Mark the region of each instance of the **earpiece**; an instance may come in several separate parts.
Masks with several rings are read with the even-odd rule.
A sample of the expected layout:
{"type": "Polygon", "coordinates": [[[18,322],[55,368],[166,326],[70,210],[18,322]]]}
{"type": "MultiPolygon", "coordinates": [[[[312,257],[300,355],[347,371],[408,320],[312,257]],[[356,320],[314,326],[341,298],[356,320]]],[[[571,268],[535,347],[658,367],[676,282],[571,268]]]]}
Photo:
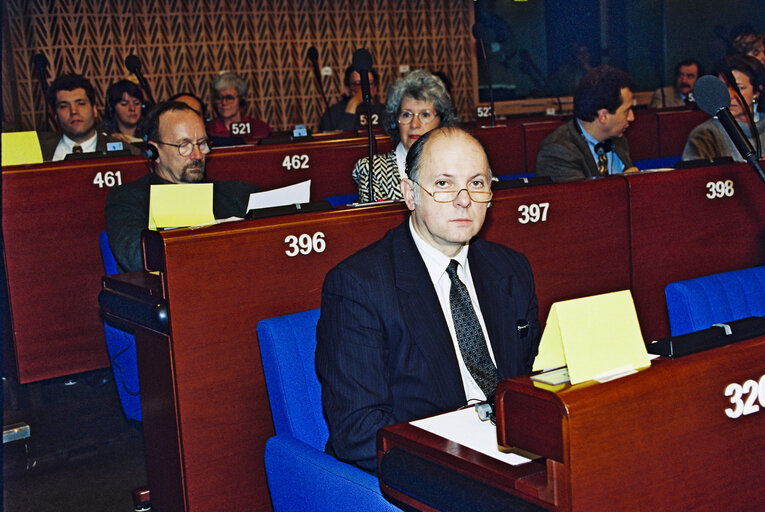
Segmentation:
{"type": "Polygon", "coordinates": [[[149,142],[146,147],[143,151],[144,157],[148,159],[153,161],[158,159],[159,155],[157,146],[149,142]]]}

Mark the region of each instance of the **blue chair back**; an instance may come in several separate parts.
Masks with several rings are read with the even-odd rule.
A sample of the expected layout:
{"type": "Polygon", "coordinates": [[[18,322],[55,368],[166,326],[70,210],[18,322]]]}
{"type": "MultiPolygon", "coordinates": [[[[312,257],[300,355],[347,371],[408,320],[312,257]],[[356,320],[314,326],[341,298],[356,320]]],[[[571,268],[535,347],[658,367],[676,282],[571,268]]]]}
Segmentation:
{"type": "Polygon", "coordinates": [[[289,315],[262,320],[258,325],[257,329],[265,378],[276,432],[277,435],[285,434],[300,440],[322,452],[330,434],[323,413],[321,398],[321,388],[315,369],[316,327],[320,313],[319,308],[289,315]]]}
{"type": "Polygon", "coordinates": [[[753,316],[765,316],[765,266],[710,275],[688,280],[670,283],[665,289],[671,333],[675,336],[706,329],[717,323],[725,323],[753,316]]]}
{"type": "MultiPolygon", "coordinates": [[[[104,321],[105,337],[119,398],[127,418],[136,421],[142,421],[142,411],[141,406],[135,340],[133,335],[111,325],[104,321]]],[[[111,250],[106,231],[99,234],[99,241],[105,273],[111,275],[119,273],[116,261],[111,250]]]]}

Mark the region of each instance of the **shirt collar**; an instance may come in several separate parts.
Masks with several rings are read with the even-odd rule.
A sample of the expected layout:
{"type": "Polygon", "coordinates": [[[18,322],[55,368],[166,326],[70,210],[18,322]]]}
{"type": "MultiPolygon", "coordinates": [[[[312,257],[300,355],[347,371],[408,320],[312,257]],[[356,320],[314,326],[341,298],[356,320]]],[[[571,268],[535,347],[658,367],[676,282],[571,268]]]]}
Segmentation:
{"type": "Polygon", "coordinates": [[[413,220],[410,215],[409,227],[416,246],[425,264],[432,281],[435,283],[444,275],[447,267],[452,259],[456,260],[460,265],[461,271],[460,273],[464,276],[468,256],[469,244],[465,244],[454,257],[448,257],[439,250],[429,244],[419,236],[414,227],[413,220]]]}
{"type": "Polygon", "coordinates": [[[78,143],[82,148],[84,152],[92,152],[96,151],[97,135],[96,131],[93,136],[85,141],[77,143],[64,134],[61,140],[65,147],[67,151],[67,153],[71,153],[74,146],[78,143]]]}
{"type": "Polygon", "coordinates": [[[399,142],[395,149],[396,160],[399,173],[401,179],[407,178],[406,169],[406,160],[407,152],[404,147],[402,142],[399,142]]]}

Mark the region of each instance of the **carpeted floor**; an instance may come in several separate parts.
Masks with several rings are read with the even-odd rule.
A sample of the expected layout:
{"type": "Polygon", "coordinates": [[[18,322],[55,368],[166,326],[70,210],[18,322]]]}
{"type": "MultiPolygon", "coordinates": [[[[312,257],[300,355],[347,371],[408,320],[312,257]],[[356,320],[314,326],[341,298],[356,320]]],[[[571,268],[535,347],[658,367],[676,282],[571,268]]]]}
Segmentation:
{"type": "Polygon", "coordinates": [[[76,383],[66,382],[70,379],[58,379],[19,386],[4,381],[4,425],[23,421],[31,427],[31,437],[25,441],[17,441],[3,445],[3,503],[5,512],[133,512],[132,489],[146,485],[142,432],[139,424],[130,425],[121,411],[110,368],[76,376],[76,383]]]}

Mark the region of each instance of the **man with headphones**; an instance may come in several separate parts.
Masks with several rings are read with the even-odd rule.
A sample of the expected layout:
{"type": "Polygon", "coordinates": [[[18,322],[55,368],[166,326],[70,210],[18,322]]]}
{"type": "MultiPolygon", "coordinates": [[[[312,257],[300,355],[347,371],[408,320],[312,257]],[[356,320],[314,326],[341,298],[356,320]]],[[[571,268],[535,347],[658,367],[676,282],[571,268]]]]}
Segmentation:
{"type": "Polygon", "coordinates": [[[250,183],[230,181],[214,182],[205,176],[206,155],[210,152],[210,144],[201,115],[184,103],[175,101],[159,103],[148,113],[145,125],[147,146],[144,155],[152,161],[153,172],[133,181],[112,189],[108,194],[105,211],[108,241],[121,272],[138,271],[144,268],[141,247],[141,232],[148,228],[151,185],[168,185],[186,183],[213,183],[213,211],[215,218],[244,217],[250,194],[258,191],[259,187],[250,183]]]}
{"type": "Polygon", "coordinates": [[[630,122],[634,121],[633,106],[633,93],[635,85],[631,77],[623,71],[606,65],[591,69],[580,81],[574,94],[574,118],[558,128],[543,141],[537,155],[535,172],[536,176],[550,176],[556,182],[568,181],[636,171],[631,162],[628,144],[624,134],[630,122]]]}
{"type": "Polygon", "coordinates": [[[71,153],[97,153],[105,156],[108,151],[128,151],[132,154],[140,154],[140,150],[128,143],[98,132],[96,128],[97,112],[95,104],[95,91],[89,80],[81,75],[71,73],[60,76],[53,81],[47,93],[47,100],[62,133],[38,133],[42,153],[44,161],[55,161],[62,160],[71,153]]]}

